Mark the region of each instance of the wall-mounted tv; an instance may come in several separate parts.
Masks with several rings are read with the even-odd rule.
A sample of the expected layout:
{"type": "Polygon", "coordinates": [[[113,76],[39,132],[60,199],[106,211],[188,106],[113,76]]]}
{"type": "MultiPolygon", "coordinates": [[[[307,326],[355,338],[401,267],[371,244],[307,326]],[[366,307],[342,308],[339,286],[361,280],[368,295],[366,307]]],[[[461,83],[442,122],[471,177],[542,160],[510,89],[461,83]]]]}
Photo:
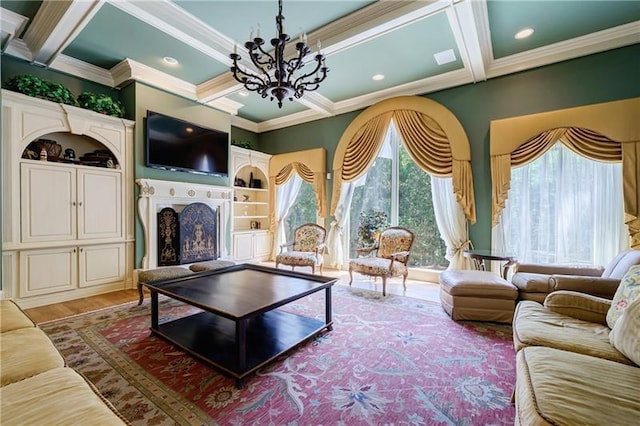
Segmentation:
{"type": "Polygon", "coordinates": [[[146,121],[146,166],[155,168],[218,176],[228,176],[229,141],[229,133],[204,127],[162,114],[148,110],[146,121]]]}

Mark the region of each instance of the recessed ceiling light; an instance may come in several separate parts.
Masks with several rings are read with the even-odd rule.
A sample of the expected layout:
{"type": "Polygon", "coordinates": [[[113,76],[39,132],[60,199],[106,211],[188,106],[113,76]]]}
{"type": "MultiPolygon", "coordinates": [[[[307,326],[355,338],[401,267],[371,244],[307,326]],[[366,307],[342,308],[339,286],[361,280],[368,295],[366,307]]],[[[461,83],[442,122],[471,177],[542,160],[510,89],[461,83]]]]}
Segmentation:
{"type": "Polygon", "coordinates": [[[373,80],[378,81],[382,80],[386,77],[382,74],[377,74],[372,77],[373,80]]]}
{"type": "Polygon", "coordinates": [[[515,39],[522,39],[526,38],[530,36],[534,33],[534,30],[531,28],[526,28],[519,31],[515,34],[515,39]]]}
{"type": "Polygon", "coordinates": [[[243,97],[245,97],[249,96],[249,93],[243,90],[242,90],[238,92],[239,95],[243,97]]]}
{"type": "Polygon", "coordinates": [[[166,56],[163,59],[164,62],[170,65],[176,65],[178,64],[178,60],[172,57],[166,56]]]}
{"type": "Polygon", "coordinates": [[[456,58],[455,53],[452,48],[444,51],[442,51],[434,54],[434,57],[438,65],[443,65],[452,62],[456,61],[456,58]]]}

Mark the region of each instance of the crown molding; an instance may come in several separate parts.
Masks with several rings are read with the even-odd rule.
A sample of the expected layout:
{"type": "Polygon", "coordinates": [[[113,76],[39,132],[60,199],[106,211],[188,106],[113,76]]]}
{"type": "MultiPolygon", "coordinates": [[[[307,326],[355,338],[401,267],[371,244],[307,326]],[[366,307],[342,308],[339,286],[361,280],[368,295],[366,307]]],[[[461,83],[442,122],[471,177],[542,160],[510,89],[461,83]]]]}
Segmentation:
{"type": "Polygon", "coordinates": [[[238,116],[231,116],[231,125],[235,127],[241,128],[255,133],[259,133],[260,132],[258,124],[254,122],[238,116]]]}
{"type": "Polygon", "coordinates": [[[228,98],[219,98],[212,101],[205,103],[208,105],[219,110],[221,110],[230,114],[233,116],[237,115],[238,110],[245,104],[240,103],[228,98]]]}
{"type": "Polygon", "coordinates": [[[200,84],[196,87],[198,98],[203,102],[209,102],[216,99],[230,95],[241,90],[243,86],[236,80],[230,72],[228,72],[200,84]]]}
{"type": "Polygon", "coordinates": [[[4,51],[11,41],[20,37],[29,19],[8,9],[0,7],[0,26],[3,32],[7,33],[7,37],[2,46],[2,51],[4,51]]]}
{"type": "Polygon", "coordinates": [[[31,62],[33,57],[31,51],[27,46],[25,42],[21,39],[14,39],[10,40],[3,53],[10,55],[23,60],[31,62]]]}
{"type": "Polygon", "coordinates": [[[60,54],[55,58],[49,67],[58,71],[69,74],[110,87],[115,87],[114,80],[110,71],[105,69],[69,56],[60,54]]]}
{"type": "Polygon", "coordinates": [[[121,86],[129,80],[135,80],[164,90],[189,99],[197,101],[195,85],[187,82],[137,62],[131,59],[125,59],[110,69],[113,78],[115,86],[121,86]]]}
{"type": "Polygon", "coordinates": [[[488,68],[488,77],[491,78],[567,60],[633,44],[640,43],[640,21],[634,22],[550,45],[530,50],[493,61],[488,68]]]}

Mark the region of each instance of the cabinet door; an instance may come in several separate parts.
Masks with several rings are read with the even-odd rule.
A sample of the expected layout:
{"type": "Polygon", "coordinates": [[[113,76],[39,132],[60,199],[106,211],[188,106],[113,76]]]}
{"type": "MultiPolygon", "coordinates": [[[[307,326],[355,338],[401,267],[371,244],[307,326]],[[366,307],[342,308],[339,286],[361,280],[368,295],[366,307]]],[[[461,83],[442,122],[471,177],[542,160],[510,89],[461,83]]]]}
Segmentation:
{"type": "Polygon", "coordinates": [[[95,285],[120,281],[124,283],[125,273],[125,244],[107,244],[105,245],[79,247],[79,287],[86,287],[95,285]]]}
{"type": "Polygon", "coordinates": [[[237,233],[233,235],[233,243],[234,259],[237,261],[248,261],[252,260],[253,256],[253,235],[250,233],[237,233]]]}
{"type": "Polygon", "coordinates": [[[26,297],[47,294],[60,291],[74,290],[77,285],[77,262],[78,256],[76,247],[60,247],[62,248],[20,251],[20,297],[26,297]]]}
{"type": "Polygon", "coordinates": [[[78,239],[115,238],[122,237],[122,175],[119,171],[97,170],[78,170],[78,239]]]}
{"type": "Polygon", "coordinates": [[[32,242],[71,240],[76,239],[76,172],[74,168],[56,167],[44,165],[22,163],[21,168],[21,230],[23,243],[32,242]]]}
{"type": "Polygon", "coordinates": [[[260,260],[264,260],[268,259],[271,252],[271,238],[268,232],[254,234],[254,257],[260,260]]]}

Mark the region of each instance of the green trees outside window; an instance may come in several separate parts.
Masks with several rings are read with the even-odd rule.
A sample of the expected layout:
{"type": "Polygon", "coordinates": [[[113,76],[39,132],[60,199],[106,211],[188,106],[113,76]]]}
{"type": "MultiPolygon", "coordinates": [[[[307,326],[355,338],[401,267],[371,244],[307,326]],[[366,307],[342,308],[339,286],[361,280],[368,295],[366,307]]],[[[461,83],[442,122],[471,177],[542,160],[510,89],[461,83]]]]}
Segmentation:
{"type": "Polygon", "coordinates": [[[449,262],[445,259],[446,247],[437,227],[433,207],[430,175],[418,168],[409,155],[392,125],[389,130],[383,146],[374,164],[356,185],[350,211],[349,257],[356,257],[356,248],[366,245],[359,226],[361,215],[370,215],[376,212],[384,212],[389,219],[389,224],[406,227],[415,233],[415,238],[409,265],[411,267],[435,269],[445,269],[449,262]]]}

